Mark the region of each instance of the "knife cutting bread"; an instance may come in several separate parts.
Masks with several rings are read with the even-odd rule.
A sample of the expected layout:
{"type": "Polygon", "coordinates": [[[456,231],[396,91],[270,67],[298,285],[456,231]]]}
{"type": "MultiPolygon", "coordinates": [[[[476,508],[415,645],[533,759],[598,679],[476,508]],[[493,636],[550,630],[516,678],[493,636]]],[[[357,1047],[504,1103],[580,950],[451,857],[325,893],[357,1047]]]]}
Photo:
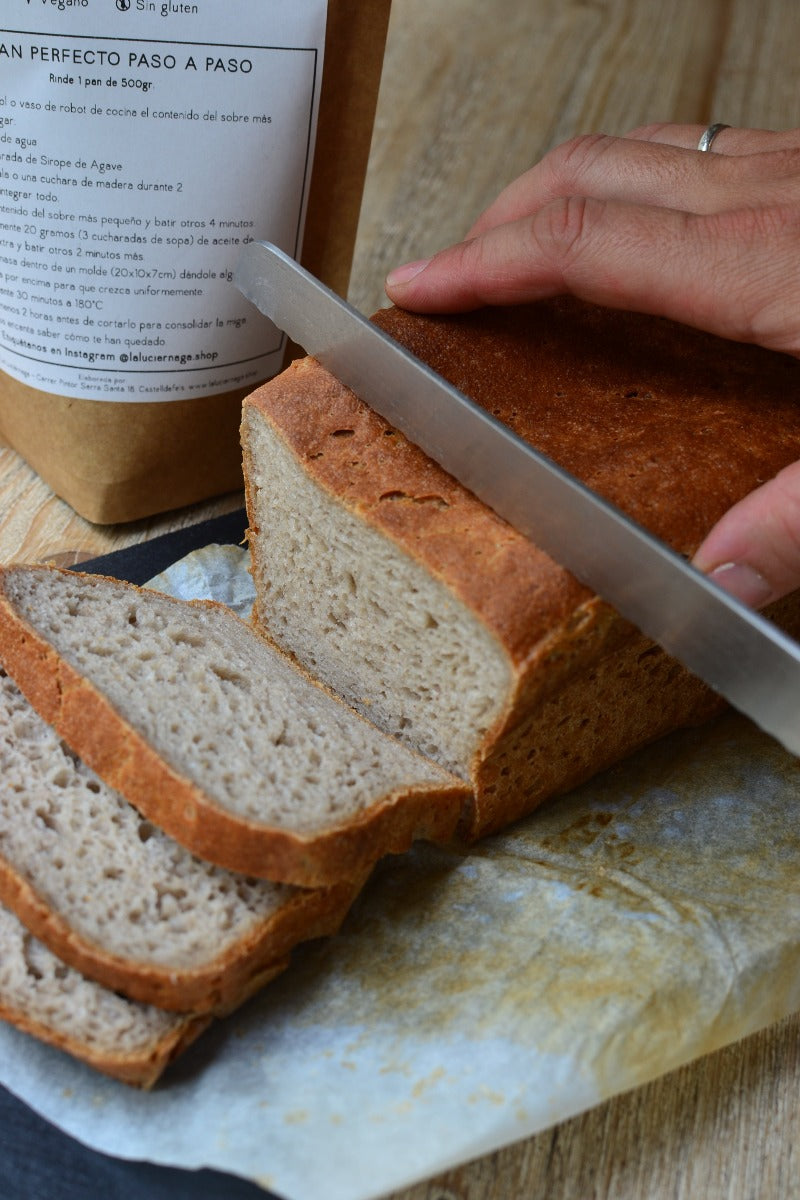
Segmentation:
{"type": "MultiPolygon", "coordinates": [[[[309,888],[361,879],[381,854],[404,850],[415,837],[468,841],[500,828],[657,736],[719,710],[716,697],[386,424],[313,359],[303,359],[247,399],[242,434],[256,606],[254,631],[217,605],[187,604],[109,580],[45,568],[9,567],[0,572],[0,660],[33,705],[82,759],[138,809],[196,855],[232,869],[309,888]]],[[[779,355],[721,341],[658,320],[614,313],[566,300],[450,318],[415,317],[390,309],[374,319],[477,401],[679,550],[690,555],[718,515],[757,483],[800,455],[797,364],[779,355]]],[[[789,597],[775,612],[790,631],[800,629],[798,601],[789,597]]]]}
{"type": "MultiPolygon", "coordinates": [[[[255,621],[306,667],[377,723],[470,781],[475,797],[461,829],[469,839],[491,832],[669,730],[710,716],[720,704],[710,691],[456,482],[312,359],[303,359],[245,400],[242,435],[256,598],[255,621]]],[[[374,316],[383,329],[536,447],[684,555],[690,556],[714,523],[733,503],[800,455],[800,366],[795,359],[723,340],[656,318],[608,310],[567,298],[455,316],[417,316],[394,308],[374,316]]],[[[800,610],[797,595],[772,612],[796,633],[800,610]]]]}

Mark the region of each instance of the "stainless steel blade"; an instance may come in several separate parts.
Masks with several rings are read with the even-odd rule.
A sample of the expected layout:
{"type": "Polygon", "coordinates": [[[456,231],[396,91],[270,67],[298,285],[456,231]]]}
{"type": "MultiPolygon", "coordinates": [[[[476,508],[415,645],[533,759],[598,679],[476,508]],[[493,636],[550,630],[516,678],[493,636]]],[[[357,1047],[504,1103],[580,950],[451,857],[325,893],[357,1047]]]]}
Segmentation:
{"type": "Polygon", "coordinates": [[[800,754],[800,646],[769,621],[731,597],[664,544],[529,445],[352,308],[280,250],[266,243],[251,243],[243,254],[235,279],[240,290],[282,330],[494,510],[587,585],[794,754],[800,754]]]}

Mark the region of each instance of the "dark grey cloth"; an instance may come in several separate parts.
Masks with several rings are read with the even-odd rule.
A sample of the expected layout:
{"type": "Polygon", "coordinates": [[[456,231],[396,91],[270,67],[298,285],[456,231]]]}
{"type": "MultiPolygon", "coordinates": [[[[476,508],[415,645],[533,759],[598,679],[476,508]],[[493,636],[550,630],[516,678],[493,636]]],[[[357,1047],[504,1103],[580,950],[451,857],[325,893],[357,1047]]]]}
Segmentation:
{"type": "Polygon", "coordinates": [[[194,1172],[111,1158],[88,1149],[45,1121],[5,1089],[0,1086],[0,1200],[269,1200],[269,1194],[249,1182],[216,1171],[204,1170],[194,1172]]]}
{"type": "Polygon", "coordinates": [[[243,508],[216,518],[165,534],[141,543],[77,565],[74,570],[108,575],[129,582],[141,585],[193,550],[212,543],[227,544],[238,544],[243,540],[247,526],[246,512],[243,508]]]}

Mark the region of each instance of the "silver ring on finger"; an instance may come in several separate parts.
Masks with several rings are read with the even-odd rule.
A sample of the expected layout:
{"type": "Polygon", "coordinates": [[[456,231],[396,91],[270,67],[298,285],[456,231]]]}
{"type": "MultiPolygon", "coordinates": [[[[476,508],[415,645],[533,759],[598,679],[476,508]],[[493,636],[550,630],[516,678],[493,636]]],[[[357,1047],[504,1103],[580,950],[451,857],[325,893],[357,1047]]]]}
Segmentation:
{"type": "Polygon", "coordinates": [[[711,150],[713,141],[720,132],[731,127],[723,123],[711,123],[704,131],[698,142],[697,150],[701,152],[707,152],[711,150]]]}

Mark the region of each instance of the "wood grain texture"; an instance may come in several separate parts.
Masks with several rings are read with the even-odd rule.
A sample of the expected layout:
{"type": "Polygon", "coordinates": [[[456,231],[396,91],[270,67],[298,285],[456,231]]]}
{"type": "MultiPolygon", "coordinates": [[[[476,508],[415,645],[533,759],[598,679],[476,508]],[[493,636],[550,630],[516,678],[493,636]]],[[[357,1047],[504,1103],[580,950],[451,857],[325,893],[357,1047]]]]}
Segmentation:
{"type": "Polygon", "coordinates": [[[541,1134],[392,1196],[393,1200],[699,1200],[789,1200],[800,1195],[800,1156],[796,1144],[800,1074],[800,1024],[793,1018],[633,1092],[628,1093],[541,1134]]]}
{"type": "Polygon", "coordinates": [[[120,526],[96,526],[79,516],[50,490],[24,461],[11,448],[0,447],[0,563],[54,561],[60,565],[73,565],[94,556],[135,544],[163,533],[230,511],[243,504],[243,494],[237,493],[166,514],[120,526]]]}
{"type": "Polygon", "coordinates": [[[461,237],[498,191],[557,143],[577,133],[601,130],[619,136],[637,125],[664,120],[705,123],[715,120],[773,128],[800,125],[800,95],[794,58],[800,26],[800,8],[788,0],[498,0],[395,0],[349,298],[364,311],[372,312],[384,303],[382,280],[391,266],[426,255],[461,237]]]}
{"type": "MultiPolygon", "coordinates": [[[[576,133],[600,129],[615,135],[650,121],[723,122],[777,128],[800,126],[797,50],[800,40],[800,6],[793,0],[462,0],[395,0],[350,290],[351,301],[368,313],[384,304],[382,281],[387,269],[458,239],[499,190],[554,144],[576,133]]],[[[800,1196],[800,1150],[796,1149],[800,1106],[800,1018],[791,1019],[544,1133],[397,1194],[393,1200],[723,1200],[779,1200],[800,1196]]],[[[241,504],[238,495],[130,526],[100,529],[77,517],[43,485],[10,449],[0,448],[0,561],[102,553],[241,504]]]]}

